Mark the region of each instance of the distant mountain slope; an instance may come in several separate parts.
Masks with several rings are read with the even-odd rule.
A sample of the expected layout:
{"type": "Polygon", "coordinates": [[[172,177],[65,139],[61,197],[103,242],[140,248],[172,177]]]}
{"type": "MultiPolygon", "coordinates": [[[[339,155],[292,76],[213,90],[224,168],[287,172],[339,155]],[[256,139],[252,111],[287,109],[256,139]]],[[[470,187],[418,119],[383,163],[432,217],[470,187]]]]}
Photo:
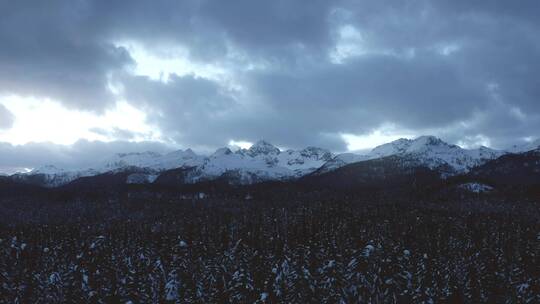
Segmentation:
{"type": "Polygon", "coordinates": [[[486,147],[481,147],[477,149],[467,150],[455,145],[448,144],[440,139],[432,136],[423,136],[413,140],[402,139],[395,145],[390,144],[391,147],[380,146],[372,150],[372,154],[379,156],[396,155],[404,155],[408,157],[416,159],[423,164],[433,169],[442,166],[448,165],[456,173],[466,172],[472,168],[492,159],[499,157],[503,152],[490,149],[486,147]]]}
{"type": "Polygon", "coordinates": [[[488,162],[471,170],[468,176],[486,181],[492,184],[500,186],[523,186],[540,185],[540,150],[534,150],[529,152],[514,154],[506,154],[497,159],[488,162]]]}
{"type": "MultiPolygon", "coordinates": [[[[442,178],[465,174],[477,167],[508,153],[484,147],[476,149],[464,149],[456,145],[449,144],[434,136],[422,136],[415,139],[400,139],[377,147],[365,155],[349,153],[334,155],[329,151],[321,148],[310,147],[300,150],[289,150],[283,151],[268,142],[261,140],[248,149],[241,149],[234,152],[228,148],[221,148],[208,156],[201,156],[189,149],[163,154],[153,152],[131,153],[120,153],[101,161],[97,161],[94,167],[75,170],[47,165],[25,174],[16,174],[10,177],[14,181],[46,187],[58,187],[78,180],[110,173],[125,176],[124,182],[129,184],[166,183],[175,182],[189,184],[220,179],[232,184],[242,185],[268,181],[289,181],[309,175],[320,175],[328,173],[350,164],[392,157],[393,162],[403,162],[402,167],[407,167],[413,163],[417,167],[424,167],[437,172],[442,178]]],[[[538,147],[539,142],[534,142],[526,146],[514,147],[512,151],[520,151],[538,147]]]]}
{"type": "Polygon", "coordinates": [[[281,151],[276,147],[265,141],[259,141],[250,148],[234,152],[227,148],[221,148],[208,157],[197,155],[190,149],[177,151],[164,155],[153,152],[131,153],[119,153],[108,159],[97,163],[95,167],[78,170],[70,170],[47,165],[26,174],[16,174],[11,177],[20,182],[49,187],[56,187],[68,184],[79,179],[111,173],[130,172],[134,168],[145,169],[132,172],[126,179],[126,183],[151,183],[161,174],[167,171],[182,168],[197,168],[190,175],[182,179],[186,183],[193,183],[229,176],[234,183],[247,184],[268,180],[286,180],[299,177],[312,172],[316,170],[334,157],[330,151],[315,147],[309,147],[298,151],[294,150],[281,151]]]}
{"type": "Polygon", "coordinates": [[[351,153],[344,153],[336,156],[332,159],[327,162],[317,170],[317,174],[321,174],[329,172],[335,170],[348,164],[350,164],[371,159],[374,159],[369,155],[362,155],[351,153]]]}
{"type": "Polygon", "coordinates": [[[33,185],[24,183],[18,182],[9,177],[4,176],[0,176],[0,197],[15,195],[41,193],[44,189],[38,186],[33,185]]]}
{"type": "Polygon", "coordinates": [[[435,184],[441,180],[441,176],[440,172],[428,167],[417,160],[417,159],[394,155],[363,161],[347,165],[335,170],[324,173],[315,173],[304,177],[299,180],[301,184],[324,188],[328,188],[346,191],[379,190],[391,192],[403,189],[415,189],[418,187],[424,187],[435,184]]]}
{"type": "Polygon", "coordinates": [[[496,158],[505,153],[484,147],[468,150],[455,145],[448,144],[440,139],[432,136],[422,136],[413,140],[405,139],[400,139],[377,147],[364,156],[345,154],[339,155],[330,162],[321,168],[320,173],[327,172],[347,164],[365,160],[376,159],[394,155],[409,159],[413,159],[419,163],[432,169],[439,169],[444,168],[446,175],[453,175],[467,172],[474,167],[496,158]]]}
{"type": "Polygon", "coordinates": [[[332,159],[333,155],[328,151],[320,148],[310,147],[298,151],[288,150],[283,152],[265,141],[260,141],[248,149],[244,149],[234,152],[227,148],[221,148],[211,155],[199,166],[195,166],[188,168],[180,168],[164,171],[155,182],[168,184],[172,181],[180,183],[192,183],[211,180],[220,178],[228,180],[231,184],[249,184],[271,180],[287,180],[300,177],[316,170],[326,162],[332,159]]]}
{"type": "MultiPolygon", "coordinates": [[[[68,193],[76,195],[80,194],[97,195],[116,192],[128,194],[132,191],[141,191],[147,193],[160,193],[164,191],[173,195],[180,195],[186,191],[196,193],[211,193],[215,196],[224,195],[259,195],[270,196],[275,192],[292,193],[310,193],[316,195],[321,191],[328,193],[371,195],[438,195],[443,198],[449,195],[461,195],[465,191],[473,194],[514,195],[521,197],[537,197],[540,193],[540,150],[505,155],[472,168],[468,172],[448,177],[448,172],[455,170],[447,163],[441,163],[436,166],[426,164],[424,160],[412,154],[400,154],[365,160],[346,165],[326,172],[319,170],[306,174],[297,179],[292,177],[280,180],[270,178],[269,173],[284,172],[294,174],[293,170],[286,171],[282,166],[260,174],[252,164],[261,164],[260,160],[250,160],[249,166],[244,163],[242,153],[248,153],[222,150],[214,154],[222,163],[224,154],[231,158],[227,166],[220,167],[220,171],[211,171],[205,165],[179,168],[161,171],[149,168],[129,167],[89,176],[85,176],[50,190],[37,186],[43,176],[30,176],[32,183],[27,180],[23,182],[14,177],[0,177],[0,197],[18,197],[30,194],[44,195],[68,193]],[[239,170],[234,161],[240,161],[243,167],[239,170]],[[147,184],[133,186],[129,184],[147,184]]],[[[265,166],[275,166],[275,153],[262,153],[271,162],[265,166]]],[[[206,164],[215,165],[209,156],[206,164]]]]}

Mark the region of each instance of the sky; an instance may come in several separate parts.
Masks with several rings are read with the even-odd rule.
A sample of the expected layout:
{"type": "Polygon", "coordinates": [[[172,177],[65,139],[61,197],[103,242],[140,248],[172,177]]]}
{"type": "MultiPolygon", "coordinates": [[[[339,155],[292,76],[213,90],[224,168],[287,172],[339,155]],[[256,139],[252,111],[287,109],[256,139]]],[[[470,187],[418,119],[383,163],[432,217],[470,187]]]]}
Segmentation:
{"type": "Polygon", "coordinates": [[[214,0],[152,1],[134,0],[14,1],[0,0],[0,173],[52,163],[63,165],[87,164],[110,153],[151,150],[160,151],[190,148],[204,153],[226,145],[246,146],[262,138],[282,148],[322,147],[337,152],[363,150],[399,138],[433,134],[448,142],[471,148],[484,145],[499,149],[540,137],[540,2],[533,0],[514,1],[426,0],[395,1],[375,0],[328,0],[292,1],[214,0]]]}

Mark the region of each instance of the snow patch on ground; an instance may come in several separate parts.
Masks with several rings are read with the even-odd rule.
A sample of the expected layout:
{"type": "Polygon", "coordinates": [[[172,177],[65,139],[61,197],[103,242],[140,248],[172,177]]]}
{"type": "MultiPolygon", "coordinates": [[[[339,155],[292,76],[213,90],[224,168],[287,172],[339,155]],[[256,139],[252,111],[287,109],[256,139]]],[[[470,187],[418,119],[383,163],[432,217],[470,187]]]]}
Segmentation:
{"type": "Polygon", "coordinates": [[[494,190],[494,188],[488,185],[480,183],[467,183],[459,185],[459,188],[475,193],[485,193],[490,192],[494,190]]]}

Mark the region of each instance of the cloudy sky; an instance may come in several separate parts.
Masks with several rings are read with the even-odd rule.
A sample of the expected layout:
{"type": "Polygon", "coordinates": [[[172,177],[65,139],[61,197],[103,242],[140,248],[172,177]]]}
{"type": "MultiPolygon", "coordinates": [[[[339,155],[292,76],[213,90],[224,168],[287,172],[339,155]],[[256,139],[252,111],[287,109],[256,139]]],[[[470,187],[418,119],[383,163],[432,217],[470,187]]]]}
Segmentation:
{"type": "Polygon", "coordinates": [[[397,138],[431,134],[466,147],[485,145],[498,148],[538,138],[540,126],[540,2],[533,0],[514,1],[426,0],[395,1],[365,0],[256,1],[252,0],[114,1],[98,0],[48,1],[0,0],[0,171],[28,168],[47,162],[65,164],[88,162],[107,153],[146,150],[162,151],[191,147],[201,152],[230,144],[246,144],[263,138],[281,147],[294,148],[315,145],[337,151],[365,149],[397,138]]]}

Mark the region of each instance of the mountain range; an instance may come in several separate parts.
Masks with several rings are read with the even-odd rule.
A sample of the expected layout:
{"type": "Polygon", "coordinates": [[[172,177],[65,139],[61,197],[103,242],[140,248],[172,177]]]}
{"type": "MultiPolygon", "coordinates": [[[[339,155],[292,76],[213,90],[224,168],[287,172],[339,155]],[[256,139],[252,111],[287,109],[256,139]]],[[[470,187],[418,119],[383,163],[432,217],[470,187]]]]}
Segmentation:
{"type": "Polygon", "coordinates": [[[496,150],[485,147],[474,149],[465,149],[455,145],[449,144],[434,136],[422,136],[415,139],[401,139],[376,147],[366,154],[347,153],[335,155],[326,149],[310,147],[300,150],[289,150],[283,151],[262,139],[248,149],[233,150],[222,147],[209,156],[198,155],[190,149],[176,151],[166,154],[153,152],[133,153],[120,153],[97,163],[93,167],[71,170],[51,165],[42,166],[27,173],[20,173],[9,176],[10,181],[51,188],[58,187],[97,176],[108,175],[115,175],[115,181],[128,184],[141,184],[164,183],[171,185],[178,184],[191,184],[216,180],[225,180],[228,184],[248,185],[266,181],[279,181],[308,180],[318,176],[333,176],[338,172],[361,171],[361,180],[372,179],[383,172],[390,174],[419,168],[432,172],[440,178],[445,179],[466,174],[482,177],[489,172],[499,172],[501,164],[497,165],[498,160],[503,163],[514,162],[507,169],[515,168],[515,162],[527,161],[530,165],[527,177],[533,176],[539,170],[540,162],[535,162],[535,158],[540,150],[540,140],[520,147],[515,146],[505,151],[496,150]],[[343,167],[350,168],[339,171],[343,167]]]}

